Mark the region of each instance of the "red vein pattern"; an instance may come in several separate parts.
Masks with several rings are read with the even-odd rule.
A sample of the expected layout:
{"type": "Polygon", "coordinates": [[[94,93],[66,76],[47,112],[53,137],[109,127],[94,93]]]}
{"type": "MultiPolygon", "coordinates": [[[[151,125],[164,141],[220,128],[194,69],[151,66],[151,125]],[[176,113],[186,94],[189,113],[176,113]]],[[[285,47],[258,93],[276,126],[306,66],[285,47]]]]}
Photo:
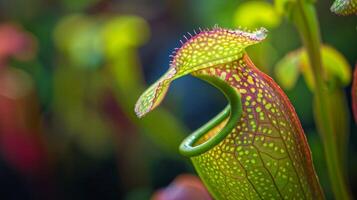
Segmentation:
{"type": "Polygon", "coordinates": [[[313,167],[310,151],[302,128],[294,109],[286,96],[277,84],[268,76],[258,70],[245,54],[242,59],[193,72],[192,75],[206,75],[218,77],[233,87],[241,94],[243,111],[242,115],[236,126],[228,136],[216,146],[205,153],[191,158],[200,176],[217,199],[323,199],[323,195],[313,167]]]}

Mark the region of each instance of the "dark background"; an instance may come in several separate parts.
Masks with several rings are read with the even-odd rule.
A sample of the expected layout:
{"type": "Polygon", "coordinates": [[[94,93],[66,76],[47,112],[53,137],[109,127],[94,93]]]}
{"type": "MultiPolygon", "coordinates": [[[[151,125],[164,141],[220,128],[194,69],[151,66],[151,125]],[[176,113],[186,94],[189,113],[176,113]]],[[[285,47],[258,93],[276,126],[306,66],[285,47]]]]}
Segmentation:
{"type": "MultiPolygon", "coordinates": [[[[217,90],[194,78],[187,76],[174,82],[167,96],[157,117],[148,116],[145,122],[136,119],[133,112],[135,101],[147,86],[155,81],[168,67],[171,51],[180,45],[179,41],[188,32],[201,28],[210,28],[216,24],[228,28],[237,28],[237,22],[234,16],[239,6],[246,1],[234,0],[215,1],[211,0],[87,0],[0,0],[0,173],[0,199],[149,199],[156,189],[167,186],[179,173],[195,173],[188,160],[179,155],[177,148],[183,137],[210,119],[224,107],[226,100],[217,90]]],[[[323,42],[333,46],[345,56],[351,67],[356,63],[357,42],[356,17],[339,17],[329,11],[330,1],[320,1],[316,3],[323,42]]],[[[301,75],[295,87],[287,92],[299,116],[313,152],[314,162],[327,197],[331,198],[321,143],[313,120],[312,95],[301,75]]],[[[274,64],[287,53],[300,47],[301,43],[296,29],[284,18],[277,27],[269,28],[268,38],[271,50],[258,54],[252,50],[253,60],[274,78],[274,64]]],[[[351,115],[348,163],[350,185],[355,195],[357,180],[356,136],[357,130],[351,115]]],[[[344,89],[351,109],[350,85],[344,89]]],[[[252,15],[259,11],[251,10],[252,15]]]]}

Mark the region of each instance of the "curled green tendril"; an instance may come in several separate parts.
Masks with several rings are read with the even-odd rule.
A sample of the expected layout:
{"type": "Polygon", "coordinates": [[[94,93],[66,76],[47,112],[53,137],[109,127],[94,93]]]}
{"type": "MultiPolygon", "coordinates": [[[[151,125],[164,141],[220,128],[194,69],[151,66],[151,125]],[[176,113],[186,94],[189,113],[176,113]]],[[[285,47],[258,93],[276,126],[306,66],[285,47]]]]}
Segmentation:
{"type": "Polygon", "coordinates": [[[228,100],[229,104],[224,110],[211,120],[203,126],[194,132],[183,141],[180,146],[180,153],[188,157],[197,156],[211,149],[223,140],[232,130],[236,125],[242,113],[242,108],[240,94],[233,88],[225,82],[215,77],[201,75],[196,77],[204,80],[218,88],[225,96],[228,100]],[[230,115],[229,119],[225,126],[215,135],[208,140],[201,144],[195,145],[201,137],[205,135],[209,131],[225,120],[230,115]]]}

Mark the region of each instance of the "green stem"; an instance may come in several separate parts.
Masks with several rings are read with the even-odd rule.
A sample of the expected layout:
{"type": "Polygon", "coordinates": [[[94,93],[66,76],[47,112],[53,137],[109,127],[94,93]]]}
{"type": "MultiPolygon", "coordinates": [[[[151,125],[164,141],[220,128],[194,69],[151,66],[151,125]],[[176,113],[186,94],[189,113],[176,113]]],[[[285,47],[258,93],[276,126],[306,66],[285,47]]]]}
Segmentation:
{"type": "Polygon", "coordinates": [[[229,101],[229,105],[218,115],[203,126],[189,136],[181,143],[180,148],[180,152],[184,155],[190,157],[199,155],[211,149],[222,141],[232,130],[236,125],[242,113],[242,109],[241,100],[240,94],[232,87],[227,83],[220,79],[216,77],[207,76],[203,75],[199,75],[198,77],[208,82],[222,91],[225,96],[229,101]],[[228,121],[222,129],[216,134],[203,143],[201,144],[195,145],[197,141],[201,138],[210,130],[215,127],[226,119],[230,114],[230,117],[228,121]]]}
{"type": "Polygon", "coordinates": [[[296,10],[293,14],[293,19],[299,31],[306,49],[308,53],[310,64],[312,68],[315,84],[315,101],[316,111],[315,116],[318,129],[322,138],[329,176],[335,197],[335,199],[351,199],[343,172],[343,164],[340,162],[338,145],[335,138],[336,136],[334,132],[332,117],[333,113],[329,104],[329,95],[327,86],[324,81],[323,76],[324,73],[322,65],[322,61],[320,51],[320,34],[319,27],[315,10],[312,4],[308,4],[303,0],[297,2],[296,10]]]}

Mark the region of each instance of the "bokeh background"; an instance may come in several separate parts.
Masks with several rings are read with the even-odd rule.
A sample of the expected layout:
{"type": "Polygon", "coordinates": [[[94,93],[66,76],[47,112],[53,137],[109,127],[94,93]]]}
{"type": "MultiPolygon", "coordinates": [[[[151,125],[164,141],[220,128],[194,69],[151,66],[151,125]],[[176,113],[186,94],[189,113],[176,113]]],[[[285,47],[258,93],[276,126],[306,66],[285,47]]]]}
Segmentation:
{"type": "MultiPolygon", "coordinates": [[[[178,153],[178,146],[184,137],[211,118],[225,106],[226,102],[222,94],[210,86],[192,77],[184,77],[173,84],[162,106],[141,120],[136,119],[133,109],[136,100],[148,85],[154,82],[168,67],[171,51],[180,45],[179,40],[195,30],[212,27],[216,24],[229,28],[266,26],[269,30],[268,40],[258,47],[247,49],[256,65],[274,78],[279,75],[273,67],[288,52],[302,47],[296,30],[286,19],[273,17],[268,9],[245,5],[248,1],[232,0],[77,0],[0,0],[0,199],[123,199],[127,200],[156,199],[169,199],[171,195],[183,195],[181,199],[208,199],[205,189],[200,184],[189,161],[178,153]],[[170,191],[165,193],[164,187],[169,187],[170,191]]],[[[357,60],[357,17],[338,17],[329,11],[330,1],[320,1],[316,4],[324,43],[333,46],[345,56],[351,70],[357,60]]],[[[328,181],[322,146],[313,120],[312,95],[303,77],[299,76],[293,86],[286,91],[296,109],[308,138],[313,154],[315,165],[328,198],[332,198],[328,181]]],[[[357,130],[350,115],[350,132],[348,162],[350,184],[356,197],[357,185],[357,130]]],[[[345,88],[348,105],[351,109],[350,85],[345,88]]]]}

